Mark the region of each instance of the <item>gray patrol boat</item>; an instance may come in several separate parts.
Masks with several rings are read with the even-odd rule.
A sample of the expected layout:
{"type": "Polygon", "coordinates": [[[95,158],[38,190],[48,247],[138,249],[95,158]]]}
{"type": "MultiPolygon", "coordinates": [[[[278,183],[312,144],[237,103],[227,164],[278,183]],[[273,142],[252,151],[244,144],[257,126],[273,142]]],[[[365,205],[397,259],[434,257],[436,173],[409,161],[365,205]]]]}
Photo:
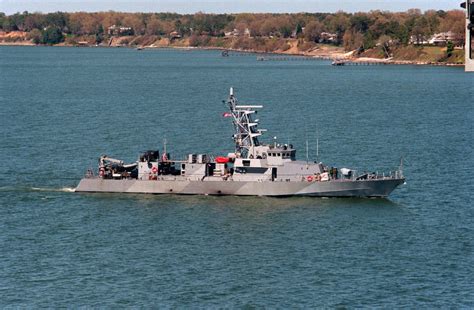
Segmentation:
{"type": "Polygon", "coordinates": [[[147,151],[141,154],[137,162],[126,164],[122,161],[104,155],[100,157],[97,175],[90,169],[74,191],[81,192],[103,192],[126,193],[216,195],[269,196],[360,197],[387,197],[396,187],[405,182],[401,164],[398,170],[387,174],[367,173],[359,173],[355,170],[344,168],[327,167],[322,163],[296,160],[296,151],[291,144],[265,144],[260,142],[259,138],[265,130],[258,129],[259,121],[255,117],[256,111],[264,106],[256,105],[239,105],[231,87],[227,102],[230,111],[223,115],[233,119],[235,150],[226,156],[215,157],[205,154],[191,154],[184,160],[173,160],[166,151],[166,143],[162,154],[157,150],[147,151]]]}

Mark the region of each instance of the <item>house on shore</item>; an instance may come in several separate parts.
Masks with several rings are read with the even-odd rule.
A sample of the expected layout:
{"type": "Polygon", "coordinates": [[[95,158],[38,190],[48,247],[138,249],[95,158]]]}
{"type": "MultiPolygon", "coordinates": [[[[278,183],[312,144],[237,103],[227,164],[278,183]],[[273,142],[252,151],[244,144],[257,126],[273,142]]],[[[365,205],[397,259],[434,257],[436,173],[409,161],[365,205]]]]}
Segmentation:
{"type": "Polygon", "coordinates": [[[410,37],[410,44],[419,45],[429,45],[442,46],[446,46],[448,42],[457,42],[460,40],[459,39],[454,32],[450,31],[446,32],[443,32],[435,34],[428,38],[426,38],[422,36],[416,36],[414,35],[410,37]]]}
{"type": "Polygon", "coordinates": [[[319,42],[322,43],[328,43],[332,44],[337,42],[338,38],[337,34],[335,33],[323,32],[320,34],[320,38],[319,42]]]}
{"type": "Polygon", "coordinates": [[[169,38],[172,42],[172,40],[181,39],[182,37],[179,32],[175,31],[173,31],[169,33],[169,38]]]}
{"type": "Polygon", "coordinates": [[[436,45],[441,46],[447,45],[448,42],[454,42],[456,41],[456,37],[454,33],[451,31],[447,31],[449,32],[444,32],[435,34],[428,40],[428,44],[432,45],[436,45]]]}
{"type": "Polygon", "coordinates": [[[133,30],[131,27],[127,27],[121,26],[113,25],[109,27],[108,28],[108,35],[113,36],[122,36],[133,35],[133,30]]]}
{"type": "Polygon", "coordinates": [[[234,28],[232,31],[224,32],[224,36],[227,37],[236,37],[243,36],[250,37],[251,32],[250,32],[249,28],[246,28],[242,31],[238,29],[234,28]]]}

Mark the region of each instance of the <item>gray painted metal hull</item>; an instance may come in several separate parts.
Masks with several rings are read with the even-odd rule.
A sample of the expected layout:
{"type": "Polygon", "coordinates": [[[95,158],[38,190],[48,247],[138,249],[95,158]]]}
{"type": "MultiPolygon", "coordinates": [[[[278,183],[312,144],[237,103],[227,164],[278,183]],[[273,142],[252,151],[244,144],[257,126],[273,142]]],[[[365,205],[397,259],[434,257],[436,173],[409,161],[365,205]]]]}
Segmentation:
{"type": "Polygon", "coordinates": [[[200,195],[226,195],[249,196],[304,196],[327,197],[387,197],[394,189],[405,181],[403,178],[395,179],[359,180],[361,181],[347,180],[337,180],[326,182],[265,182],[231,181],[210,181],[188,180],[180,180],[179,177],[174,180],[147,180],[125,179],[121,180],[105,179],[96,177],[82,179],[76,189],[77,192],[133,193],[154,194],[177,194],[200,195]]]}

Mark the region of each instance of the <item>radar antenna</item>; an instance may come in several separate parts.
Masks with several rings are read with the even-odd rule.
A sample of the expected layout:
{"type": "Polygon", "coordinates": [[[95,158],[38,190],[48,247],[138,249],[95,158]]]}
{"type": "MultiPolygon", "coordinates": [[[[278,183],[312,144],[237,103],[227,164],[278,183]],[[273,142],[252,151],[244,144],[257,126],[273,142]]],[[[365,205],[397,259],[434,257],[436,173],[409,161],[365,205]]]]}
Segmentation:
{"type": "Polygon", "coordinates": [[[234,132],[233,139],[235,143],[235,152],[237,157],[248,158],[250,154],[250,149],[260,145],[258,137],[262,135],[263,129],[257,129],[259,123],[259,119],[254,119],[254,115],[258,112],[256,110],[264,107],[261,105],[237,105],[237,99],[234,95],[234,90],[231,86],[227,103],[233,118],[234,132]]]}

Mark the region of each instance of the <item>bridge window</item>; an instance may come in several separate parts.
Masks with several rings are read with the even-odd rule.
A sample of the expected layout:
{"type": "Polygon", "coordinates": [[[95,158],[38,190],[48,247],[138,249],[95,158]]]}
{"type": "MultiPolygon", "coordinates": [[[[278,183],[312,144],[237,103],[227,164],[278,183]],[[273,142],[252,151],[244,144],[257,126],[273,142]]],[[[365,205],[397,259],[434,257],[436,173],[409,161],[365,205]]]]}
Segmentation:
{"type": "Polygon", "coordinates": [[[250,160],[243,160],[243,166],[249,167],[250,165],[250,160]]]}

